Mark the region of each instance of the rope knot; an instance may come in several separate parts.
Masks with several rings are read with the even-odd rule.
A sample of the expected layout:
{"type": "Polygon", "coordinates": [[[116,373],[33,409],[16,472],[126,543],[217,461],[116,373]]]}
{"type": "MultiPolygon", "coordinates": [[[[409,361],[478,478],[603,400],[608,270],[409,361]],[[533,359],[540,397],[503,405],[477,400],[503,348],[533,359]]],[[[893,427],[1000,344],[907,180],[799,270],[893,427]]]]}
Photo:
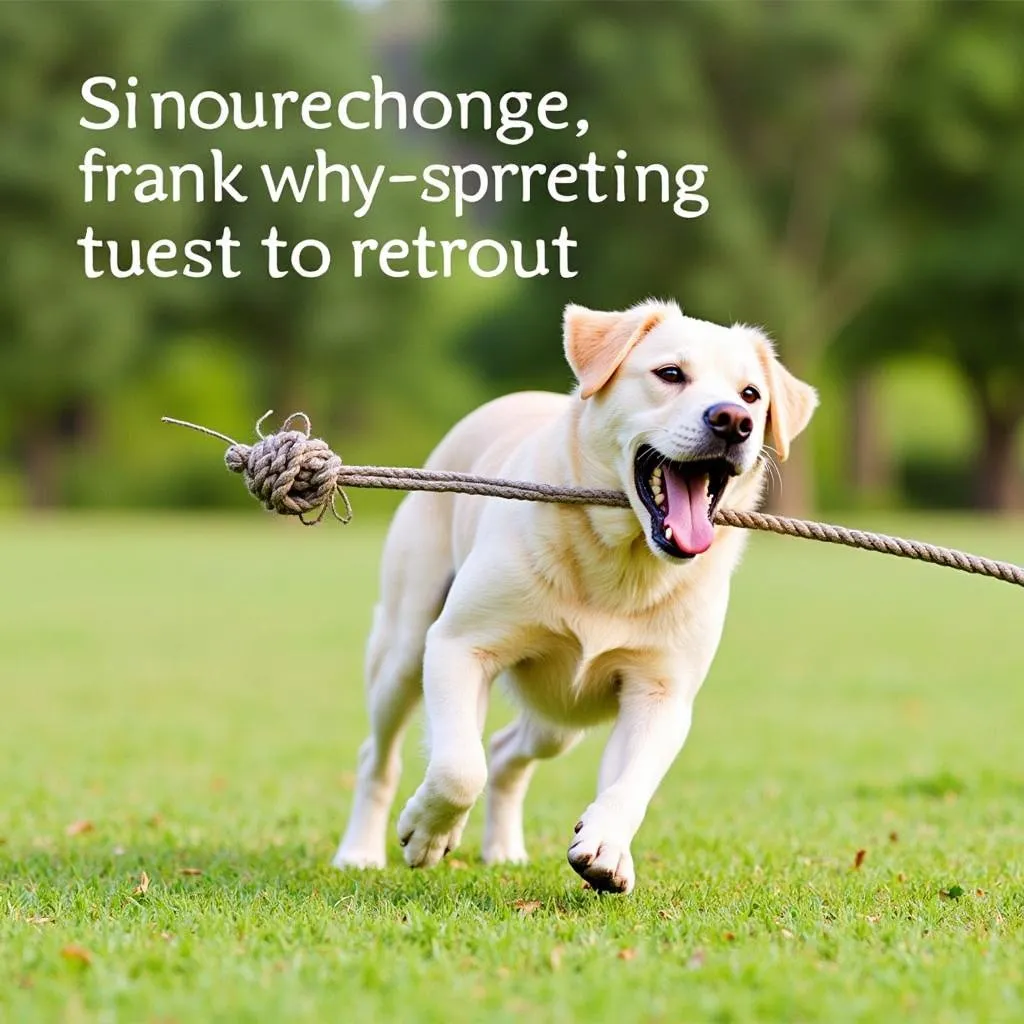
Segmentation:
{"type": "Polygon", "coordinates": [[[268,510],[279,514],[298,516],[304,525],[318,525],[329,510],[341,523],[348,523],[352,516],[351,504],[338,482],[343,462],[324,440],[311,437],[311,422],[304,412],[294,413],[285,420],[280,431],[264,436],[259,428],[272,411],[268,411],[256,424],[257,441],[251,446],[217,434],[229,443],[223,460],[230,471],[241,474],[250,493],[268,510]],[[304,422],[304,430],[295,429],[290,425],[298,419],[304,422]],[[336,505],[340,496],[345,511],[341,513],[336,505]]]}

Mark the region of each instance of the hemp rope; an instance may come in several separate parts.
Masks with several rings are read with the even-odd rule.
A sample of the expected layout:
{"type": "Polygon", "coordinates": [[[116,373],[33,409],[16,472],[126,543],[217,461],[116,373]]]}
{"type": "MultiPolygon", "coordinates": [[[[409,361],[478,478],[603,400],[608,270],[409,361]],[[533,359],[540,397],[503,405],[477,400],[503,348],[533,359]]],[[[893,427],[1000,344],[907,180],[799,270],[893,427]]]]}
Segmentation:
{"type": "MultiPolygon", "coordinates": [[[[260,428],[272,411],[268,411],[255,425],[259,441],[249,446],[207,427],[165,416],[161,421],[193,429],[228,443],[224,461],[229,470],[241,474],[250,493],[268,510],[285,515],[297,515],[304,525],[318,525],[329,511],[344,525],[352,519],[352,508],[343,486],[412,491],[446,491],[509,499],[628,508],[629,500],[622,491],[580,488],[484,477],[458,472],[381,466],[347,466],[322,439],[312,438],[310,417],[300,412],[287,417],[280,431],[264,436],[260,428]],[[302,420],[304,430],[293,429],[292,422],[302,420]],[[338,499],[345,510],[339,512],[338,499]]],[[[914,559],[996,579],[1024,587],[1024,567],[918,541],[834,525],[755,512],[719,509],[714,516],[715,524],[776,533],[914,559]]]]}

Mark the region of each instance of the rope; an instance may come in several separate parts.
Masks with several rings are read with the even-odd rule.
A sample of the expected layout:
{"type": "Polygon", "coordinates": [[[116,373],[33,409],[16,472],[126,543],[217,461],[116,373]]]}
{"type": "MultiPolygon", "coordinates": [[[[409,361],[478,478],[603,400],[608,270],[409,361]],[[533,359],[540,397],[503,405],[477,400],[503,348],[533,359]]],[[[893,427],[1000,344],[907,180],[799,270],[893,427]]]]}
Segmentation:
{"type": "MultiPolygon", "coordinates": [[[[318,525],[330,510],[336,520],[346,524],[352,519],[352,508],[343,487],[371,488],[411,491],[453,492],[518,500],[628,508],[629,500],[623,492],[483,477],[465,473],[397,467],[345,465],[323,440],[311,437],[311,422],[301,411],[286,418],[280,431],[264,436],[260,429],[270,410],[256,423],[257,443],[247,446],[225,435],[190,422],[163,416],[163,422],[190,428],[219,439],[229,445],[224,457],[228,470],[241,474],[250,493],[270,512],[298,516],[304,525],[318,525]],[[293,429],[294,421],[302,421],[304,430],[293,429]],[[339,511],[339,499],[345,511],[339,511]]],[[[748,511],[718,509],[713,520],[719,525],[771,532],[913,559],[993,578],[1024,587],[1024,567],[922,542],[829,524],[748,511]]]]}

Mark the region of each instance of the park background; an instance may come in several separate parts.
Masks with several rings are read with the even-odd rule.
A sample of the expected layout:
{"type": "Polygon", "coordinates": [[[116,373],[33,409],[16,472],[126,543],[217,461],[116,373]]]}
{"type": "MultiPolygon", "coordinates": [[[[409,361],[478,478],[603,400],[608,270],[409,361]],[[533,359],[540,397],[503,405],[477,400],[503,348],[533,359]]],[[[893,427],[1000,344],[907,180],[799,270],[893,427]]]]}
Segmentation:
{"type": "MultiPolygon", "coordinates": [[[[159,423],[169,413],[246,439],[263,410],[304,411],[347,462],[416,464],[460,415],[487,397],[520,387],[569,388],[558,329],[566,301],[616,309],[649,295],[673,296],[696,317],[763,323],[792,369],[821,388],[823,406],[795,447],[776,507],[944,543],[1024,564],[1021,427],[1024,393],[1024,4],[1014,3],[276,2],[38,2],[0,2],[0,1019],[15,1021],[644,1021],[996,1022],[1024,1020],[1024,823],[1020,733],[1024,702],[1019,590],[987,578],[786,538],[756,534],[736,579],[723,644],[698,703],[693,735],[657,795],[634,845],[639,887],[627,900],[585,892],[564,860],[573,822],[592,797],[603,730],[537,773],[525,810],[530,865],[492,868],[480,864],[481,808],[474,810],[462,847],[433,873],[408,872],[392,831],[388,870],[360,875],[329,868],[351,797],[357,747],[366,734],[361,667],[387,513],[398,496],[354,491],[355,521],[312,529],[261,512],[224,468],[218,443],[159,423]],[[78,164],[95,143],[131,162],[184,162],[218,144],[235,160],[304,164],[315,144],[347,163],[566,162],[625,148],[633,162],[708,163],[709,214],[686,222],[660,205],[481,205],[470,218],[393,194],[364,222],[332,204],[158,205],[83,205],[78,164]],[[562,90],[592,130],[581,140],[550,132],[510,149],[483,135],[335,133],[87,133],[79,87],[90,75],[139,76],[139,90],[358,90],[375,71],[398,89],[562,90]],[[329,240],[337,270],[316,281],[271,281],[254,265],[241,279],[86,281],[76,240],[88,224],[110,239],[216,237],[227,223],[250,250],[275,222],[285,237],[329,240]],[[351,279],[343,257],[353,237],[406,237],[550,238],[564,222],[579,241],[577,279],[351,279]]],[[[423,775],[422,728],[410,730],[399,807],[423,775]]],[[[511,713],[496,694],[491,727],[511,713]]]]}
{"type": "Polygon", "coordinates": [[[265,409],[306,410],[347,461],[417,463],[448,426],[481,400],[517,388],[567,388],[571,382],[559,348],[560,311],[567,301],[618,309],[649,295],[675,297],[692,316],[765,325],[793,370],[820,386],[824,399],[808,443],[798,446],[777,505],[789,511],[895,507],[1019,510],[1024,502],[1024,66],[1024,9],[1018,4],[552,3],[5,4],[1,6],[0,218],[6,270],[0,282],[0,504],[22,507],[193,507],[241,504],[240,488],[225,482],[211,450],[157,423],[163,413],[198,419],[239,437],[265,409]],[[622,147],[633,162],[706,163],[709,214],[685,221],[660,204],[483,203],[458,222],[448,208],[385,192],[365,221],[335,202],[151,203],[83,204],[79,163],[93,144],[135,164],[185,162],[221,145],[230,159],[302,166],[323,145],[332,159],[415,171],[430,162],[578,162],[592,149],[607,160],[622,147]],[[411,96],[422,90],[563,91],[592,129],[583,139],[541,130],[526,144],[507,148],[486,133],[309,131],[85,131],[80,84],[94,73],[141,80],[136,91],[344,91],[365,87],[374,71],[411,96]],[[422,223],[436,237],[550,238],[565,224],[578,242],[576,279],[477,279],[467,269],[450,280],[352,278],[347,255],[353,237],[411,237],[422,223]],[[242,278],[85,280],[77,240],[90,223],[104,239],[215,237],[226,224],[247,244],[242,278]],[[256,242],[273,223],[285,238],[320,237],[335,250],[334,267],[321,279],[268,281],[256,242]]]}

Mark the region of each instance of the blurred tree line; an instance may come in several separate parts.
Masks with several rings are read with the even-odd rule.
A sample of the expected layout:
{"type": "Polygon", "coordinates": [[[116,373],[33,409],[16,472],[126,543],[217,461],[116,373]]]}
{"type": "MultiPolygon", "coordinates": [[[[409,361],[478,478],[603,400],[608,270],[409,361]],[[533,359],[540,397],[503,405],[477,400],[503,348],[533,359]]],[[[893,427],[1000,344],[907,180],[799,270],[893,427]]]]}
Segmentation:
{"type": "Polygon", "coordinates": [[[244,500],[225,480],[215,452],[156,424],[165,411],[240,435],[265,408],[304,408],[349,461],[417,461],[450,423],[483,397],[520,387],[567,387],[557,333],[565,301],[615,308],[651,294],[673,296],[695,317],[764,323],[793,369],[822,386],[825,401],[810,444],[796,447],[778,503],[789,510],[861,500],[1010,508],[1024,504],[1021,450],[1024,388],[1024,5],[992,3],[681,3],[640,0],[491,0],[487,3],[398,3],[369,8],[340,3],[0,3],[0,231],[6,257],[0,292],[0,502],[203,505],[244,500]],[[270,203],[253,187],[248,204],[83,204],[79,163],[93,144],[108,150],[109,161],[176,163],[219,146],[230,161],[303,165],[321,145],[337,160],[413,171],[434,159],[558,163],[628,151],[630,163],[707,164],[710,211],[700,220],[680,220],[661,204],[493,204],[461,223],[443,209],[392,192],[361,222],[339,203],[270,203]],[[138,90],[343,91],[363,87],[374,71],[396,89],[562,90],[592,129],[583,139],[541,131],[526,145],[505,148],[490,135],[275,132],[89,132],[79,127],[81,82],[94,74],[139,78],[138,90]],[[553,237],[564,224],[578,241],[576,278],[417,280],[351,276],[345,264],[352,238],[411,237],[424,224],[434,237],[553,237]],[[237,280],[84,279],[77,239],[88,224],[104,239],[213,238],[228,224],[251,262],[237,280]],[[288,239],[320,237],[334,248],[339,267],[320,279],[267,280],[258,241],[272,224],[288,239]]]}
{"type": "Polygon", "coordinates": [[[216,453],[157,423],[163,412],[195,419],[245,437],[262,411],[306,409],[322,433],[368,439],[343,450],[374,462],[372,436],[388,447],[412,434],[412,453],[422,456],[431,446],[422,424],[443,422],[448,400],[464,407],[477,398],[476,387],[444,348],[464,307],[472,305],[472,286],[441,304],[431,282],[370,276],[355,281],[346,266],[352,238],[400,236],[423,215],[413,197],[392,196],[359,221],[340,202],[271,202],[258,182],[259,164],[305,166],[317,146],[328,147],[333,160],[370,167],[423,157],[403,152],[406,141],[371,132],[349,133],[333,142],[295,122],[282,130],[151,130],[147,91],[267,93],[278,90],[343,92],[364,86],[374,67],[365,16],[343,3],[0,3],[0,221],[6,272],[0,279],[0,448],[10,467],[7,492],[34,504],[206,504],[242,500],[226,482],[216,453]],[[84,202],[80,163],[93,145],[107,151],[99,163],[208,164],[207,150],[220,147],[226,165],[245,163],[239,184],[248,202],[84,202]],[[215,239],[227,225],[242,244],[234,261],[240,277],[86,279],[77,242],[88,224],[102,240],[215,239]],[[321,278],[268,278],[259,241],[273,224],[285,240],[321,239],[333,249],[337,266],[321,278]],[[138,80],[139,128],[87,131],[78,120],[101,116],[81,98],[81,84],[92,75],[109,76],[125,91],[133,74],[138,80]]]}

